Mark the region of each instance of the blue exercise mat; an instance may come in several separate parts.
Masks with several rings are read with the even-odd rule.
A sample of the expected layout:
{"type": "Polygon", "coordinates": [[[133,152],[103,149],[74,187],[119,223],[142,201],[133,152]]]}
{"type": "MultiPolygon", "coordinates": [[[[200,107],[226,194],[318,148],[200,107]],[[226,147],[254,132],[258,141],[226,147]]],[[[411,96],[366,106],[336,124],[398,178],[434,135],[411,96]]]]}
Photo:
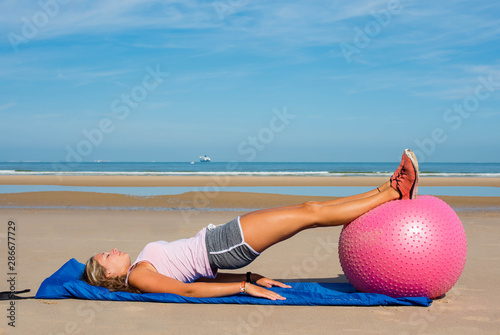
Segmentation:
{"type": "Polygon", "coordinates": [[[54,299],[75,298],[93,300],[136,301],[172,303],[234,304],[286,305],[331,306],[369,306],[390,305],[413,306],[429,306],[432,301],[425,297],[393,298],[379,294],[357,292],[354,287],[347,283],[333,283],[299,282],[288,283],[293,288],[273,288],[271,289],[288,299],[275,301],[252,297],[246,294],[239,294],[230,296],[214,298],[192,298],[166,293],[146,293],[140,294],[124,292],[112,292],[105,288],[90,285],[80,280],[85,266],[74,259],[71,259],[52,275],[44,280],[34,298],[41,299],[54,299]]]}

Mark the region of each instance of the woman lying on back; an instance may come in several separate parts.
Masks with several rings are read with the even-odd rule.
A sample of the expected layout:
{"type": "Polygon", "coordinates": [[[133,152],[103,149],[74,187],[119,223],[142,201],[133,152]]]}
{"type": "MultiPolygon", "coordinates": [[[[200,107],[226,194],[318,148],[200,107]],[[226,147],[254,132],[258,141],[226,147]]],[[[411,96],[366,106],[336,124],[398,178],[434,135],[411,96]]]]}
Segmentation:
{"type": "Polygon", "coordinates": [[[254,296],[275,300],[286,298],[266,288],[274,286],[290,287],[282,283],[256,274],[220,274],[217,270],[241,268],[249,264],[265,250],[271,246],[290,237],[303,230],[312,228],[345,225],[372,209],[388,201],[399,199],[411,199],[416,197],[418,185],[418,162],[413,152],[407,149],[403,153],[401,164],[387,183],[368,192],[344,198],[321,202],[307,202],[299,205],[260,210],[248,213],[225,224],[212,228],[204,228],[194,237],[171,242],[160,241],[149,243],[142,251],[135,262],[131,265],[130,256],[115,249],[97,254],[88,260],[82,279],[92,285],[105,287],[114,291],[162,293],[171,293],[191,297],[216,297],[232,295],[242,292],[254,296]]]}

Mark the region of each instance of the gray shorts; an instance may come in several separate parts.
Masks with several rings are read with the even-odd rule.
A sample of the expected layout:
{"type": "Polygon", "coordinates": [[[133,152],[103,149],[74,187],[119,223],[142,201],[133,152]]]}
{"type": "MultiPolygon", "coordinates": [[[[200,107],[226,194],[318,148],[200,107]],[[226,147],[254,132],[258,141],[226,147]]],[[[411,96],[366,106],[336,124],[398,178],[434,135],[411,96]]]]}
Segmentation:
{"type": "Polygon", "coordinates": [[[212,269],[216,274],[217,269],[237,269],[245,266],[249,264],[260,255],[260,254],[244,241],[244,240],[239,217],[225,224],[217,226],[214,228],[207,228],[205,237],[209,262],[212,269]]]}

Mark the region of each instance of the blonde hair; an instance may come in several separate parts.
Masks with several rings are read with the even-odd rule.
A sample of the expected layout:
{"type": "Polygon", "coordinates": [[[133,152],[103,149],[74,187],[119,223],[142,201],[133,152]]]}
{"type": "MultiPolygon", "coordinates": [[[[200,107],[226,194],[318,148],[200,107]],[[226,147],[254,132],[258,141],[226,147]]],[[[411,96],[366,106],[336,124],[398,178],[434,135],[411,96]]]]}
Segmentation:
{"type": "Polygon", "coordinates": [[[125,274],[120,276],[110,277],[106,277],[106,269],[96,261],[94,257],[91,257],[86,263],[86,264],[82,278],[82,280],[93,286],[98,286],[106,288],[112,291],[122,291],[136,293],[142,293],[138,289],[133,286],[127,284],[126,280],[128,275],[125,274]]]}

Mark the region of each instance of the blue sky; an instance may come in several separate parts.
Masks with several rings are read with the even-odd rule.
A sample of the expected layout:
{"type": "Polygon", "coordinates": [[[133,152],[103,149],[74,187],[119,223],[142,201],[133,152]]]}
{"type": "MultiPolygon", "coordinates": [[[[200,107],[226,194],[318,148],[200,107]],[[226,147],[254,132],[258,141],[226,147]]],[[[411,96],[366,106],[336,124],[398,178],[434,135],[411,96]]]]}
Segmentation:
{"type": "Polygon", "coordinates": [[[96,1],[62,0],[20,1],[0,1],[0,161],[192,161],[204,153],[219,161],[395,161],[405,146],[414,149],[422,161],[500,162],[500,3],[492,1],[269,1],[238,0],[172,1],[106,0],[96,1]]]}

